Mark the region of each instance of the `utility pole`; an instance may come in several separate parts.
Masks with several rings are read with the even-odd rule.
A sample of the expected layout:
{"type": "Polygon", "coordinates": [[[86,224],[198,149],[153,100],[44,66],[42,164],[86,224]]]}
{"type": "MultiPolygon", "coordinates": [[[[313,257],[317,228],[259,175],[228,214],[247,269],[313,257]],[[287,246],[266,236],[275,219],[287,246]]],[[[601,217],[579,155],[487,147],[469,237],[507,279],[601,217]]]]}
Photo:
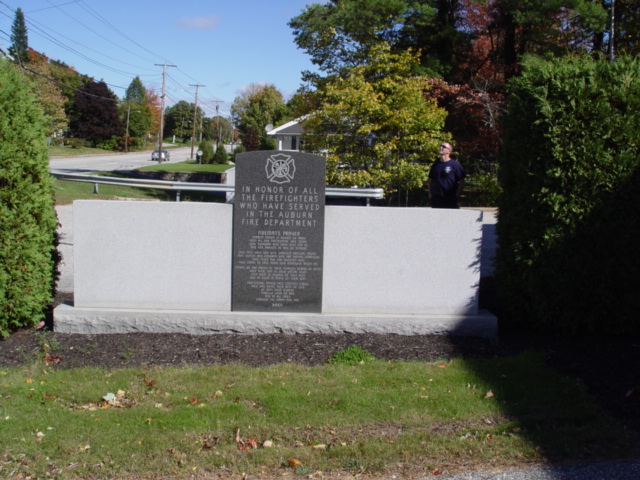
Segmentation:
{"type": "Polygon", "coordinates": [[[216,103],[216,119],[217,139],[218,143],[222,143],[220,127],[219,114],[219,106],[220,100],[215,100],[212,102],[216,103]]]}
{"type": "Polygon", "coordinates": [[[167,65],[166,62],[163,64],[155,64],[155,66],[163,66],[163,79],[162,83],[161,104],[160,121],[158,137],[158,154],[159,152],[158,160],[160,164],[162,161],[162,142],[164,123],[165,96],[166,80],[166,71],[167,67],[176,67],[176,65],[167,65]]]}
{"type": "Polygon", "coordinates": [[[191,160],[195,159],[194,158],[194,143],[196,131],[197,110],[198,98],[198,88],[201,86],[205,87],[204,86],[206,85],[192,84],[189,85],[192,86],[196,87],[195,99],[194,110],[193,124],[191,142],[191,160]]]}

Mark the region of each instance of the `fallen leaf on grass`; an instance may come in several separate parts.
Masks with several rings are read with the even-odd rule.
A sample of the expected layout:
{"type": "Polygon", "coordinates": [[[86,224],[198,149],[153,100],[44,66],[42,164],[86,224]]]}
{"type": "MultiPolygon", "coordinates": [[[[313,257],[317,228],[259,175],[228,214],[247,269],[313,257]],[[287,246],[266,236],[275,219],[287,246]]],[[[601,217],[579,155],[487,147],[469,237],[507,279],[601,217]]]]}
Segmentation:
{"type": "Polygon", "coordinates": [[[62,360],[63,356],[53,356],[48,353],[46,353],[43,358],[43,362],[48,365],[58,364],[62,360]]]}
{"type": "Polygon", "coordinates": [[[205,437],[203,440],[202,449],[205,450],[211,450],[215,445],[216,447],[219,443],[219,437],[205,437]]]}
{"type": "Polygon", "coordinates": [[[144,378],[142,379],[145,385],[149,388],[151,388],[155,386],[155,381],[150,379],[147,379],[146,377],[142,377],[144,378]]]}

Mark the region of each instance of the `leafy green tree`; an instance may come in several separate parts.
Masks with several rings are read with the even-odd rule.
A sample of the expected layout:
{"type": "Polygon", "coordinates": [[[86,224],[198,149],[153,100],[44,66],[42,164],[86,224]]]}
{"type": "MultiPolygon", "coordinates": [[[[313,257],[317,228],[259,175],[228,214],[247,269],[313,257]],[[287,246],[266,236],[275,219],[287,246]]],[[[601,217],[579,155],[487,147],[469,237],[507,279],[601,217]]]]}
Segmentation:
{"type": "MultiPolygon", "coordinates": [[[[329,75],[338,74],[366,61],[371,47],[381,42],[389,43],[393,52],[401,52],[411,48],[420,53],[420,65],[423,73],[431,75],[445,75],[455,67],[454,57],[465,52],[469,39],[469,34],[456,27],[463,2],[456,0],[334,0],[322,4],[314,3],[307,6],[304,11],[289,22],[294,34],[296,44],[308,54],[321,71],[329,75]]],[[[313,79],[313,75],[307,74],[307,78],[313,79]]]]}
{"type": "Polygon", "coordinates": [[[127,120],[128,116],[128,127],[129,136],[133,138],[136,144],[144,144],[144,141],[151,130],[153,119],[151,108],[148,103],[136,103],[124,102],[120,107],[122,122],[126,130],[127,120]]]}
{"type": "Polygon", "coordinates": [[[223,143],[230,143],[232,132],[232,125],[228,119],[220,116],[214,116],[214,117],[206,119],[204,125],[205,125],[204,130],[205,138],[213,140],[216,143],[222,142],[223,143]]]}
{"type": "Polygon", "coordinates": [[[248,151],[259,149],[268,150],[275,148],[273,140],[267,137],[265,127],[270,124],[275,125],[281,122],[287,117],[288,111],[281,92],[273,85],[266,85],[252,84],[244,90],[241,95],[234,100],[231,109],[233,121],[241,134],[244,147],[248,151]],[[258,141],[256,145],[255,139],[256,135],[258,141]]]}
{"type": "Polygon", "coordinates": [[[304,134],[305,150],[327,152],[327,184],[343,187],[382,187],[389,194],[399,189],[410,190],[423,187],[427,179],[429,167],[435,158],[439,143],[450,138],[442,130],[447,112],[437,106],[436,101],[422,95],[429,86],[424,79],[410,75],[418,61],[417,55],[410,52],[392,54],[388,46],[381,45],[373,48],[367,64],[353,67],[344,78],[334,77],[317,92],[319,108],[304,121],[304,134]]]}
{"type": "MultiPolygon", "coordinates": [[[[190,139],[193,133],[194,107],[194,103],[190,103],[185,101],[181,101],[168,108],[165,113],[164,134],[165,137],[174,135],[178,138],[182,140],[190,139]]],[[[196,136],[198,136],[200,129],[200,125],[204,117],[204,113],[199,106],[196,113],[196,136]]]]}
{"type": "Polygon", "coordinates": [[[290,119],[296,119],[305,116],[313,111],[318,107],[315,103],[316,96],[315,98],[312,91],[305,87],[301,87],[287,102],[287,107],[289,111],[290,119]]]}
{"type": "Polygon", "coordinates": [[[48,156],[46,144],[46,122],[29,86],[23,77],[10,62],[0,60],[0,109],[3,119],[0,123],[0,138],[11,141],[0,141],[0,336],[5,336],[17,328],[34,326],[44,318],[44,307],[52,298],[54,285],[56,216],[53,204],[51,177],[48,171],[48,156]]]}
{"type": "Polygon", "coordinates": [[[29,59],[28,52],[29,48],[28,41],[28,33],[25,21],[24,13],[20,7],[15,10],[15,15],[11,30],[11,37],[12,44],[9,48],[9,54],[13,57],[15,62],[21,64],[28,63],[29,59]]]}
{"type": "Polygon", "coordinates": [[[96,82],[92,81],[75,94],[73,112],[70,122],[70,128],[72,136],[89,141],[94,146],[102,142],[110,141],[114,137],[118,137],[122,134],[123,128],[117,109],[117,98],[104,82],[96,82]]]}

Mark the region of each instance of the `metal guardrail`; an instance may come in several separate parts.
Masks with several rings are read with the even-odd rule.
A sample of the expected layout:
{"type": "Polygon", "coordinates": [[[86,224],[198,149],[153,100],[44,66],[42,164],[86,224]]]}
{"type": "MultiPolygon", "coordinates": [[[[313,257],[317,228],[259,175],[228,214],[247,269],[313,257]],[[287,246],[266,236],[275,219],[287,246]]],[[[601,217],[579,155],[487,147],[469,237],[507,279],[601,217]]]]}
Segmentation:
{"type": "MultiPolygon", "coordinates": [[[[103,184],[155,189],[172,191],[176,191],[176,201],[180,201],[180,193],[183,191],[193,191],[215,193],[235,193],[235,185],[189,182],[176,182],[161,180],[157,180],[138,178],[129,178],[109,177],[94,175],[73,174],[55,171],[50,171],[53,176],[61,180],[94,183],[94,192],[98,193],[99,189],[98,185],[103,184]]],[[[383,199],[385,191],[381,188],[339,188],[327,187],[324,194],[328,197],[343,198],[360,198],[366,200],[367,206],[369,205],[371,199],[383,199]]]]}

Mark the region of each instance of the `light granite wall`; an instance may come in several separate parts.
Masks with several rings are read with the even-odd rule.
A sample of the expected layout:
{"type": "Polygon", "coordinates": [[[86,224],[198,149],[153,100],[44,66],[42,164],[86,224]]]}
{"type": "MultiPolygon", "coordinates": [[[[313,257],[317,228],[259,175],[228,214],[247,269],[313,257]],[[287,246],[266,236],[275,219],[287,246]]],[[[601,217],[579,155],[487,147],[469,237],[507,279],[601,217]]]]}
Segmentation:
{"type": "Polygon", "coordinates": [[[482,212],[467,210],[437,210],[425,208],[326,207],[323,297],[323,312],[340,313],[462,314],[475,315],[478,309],[478,288],[480,276],[480,258],[482,235],[482,212]]]}
{"type": "MultiPolygon", "coordinates": [[[[78,308],[109,308],[229,312],[231,307],[232,204],[217,204],[86,200],[74,202],[74,306],[78,308]]],[[[467,210],[437,210],[424,208],[337,207],[326,207],[322,314],[374,314],[475,315],[477,311],[482,229],[482,212],[467,210]]]]}
{"type": "Polygon", "coordinates": [[[231,242],[232,206],[223,204],[172,202],[97,201],[74,201],[74,303],[75,307],[186,310],[230,310],[231,288],[231,242]]]}

